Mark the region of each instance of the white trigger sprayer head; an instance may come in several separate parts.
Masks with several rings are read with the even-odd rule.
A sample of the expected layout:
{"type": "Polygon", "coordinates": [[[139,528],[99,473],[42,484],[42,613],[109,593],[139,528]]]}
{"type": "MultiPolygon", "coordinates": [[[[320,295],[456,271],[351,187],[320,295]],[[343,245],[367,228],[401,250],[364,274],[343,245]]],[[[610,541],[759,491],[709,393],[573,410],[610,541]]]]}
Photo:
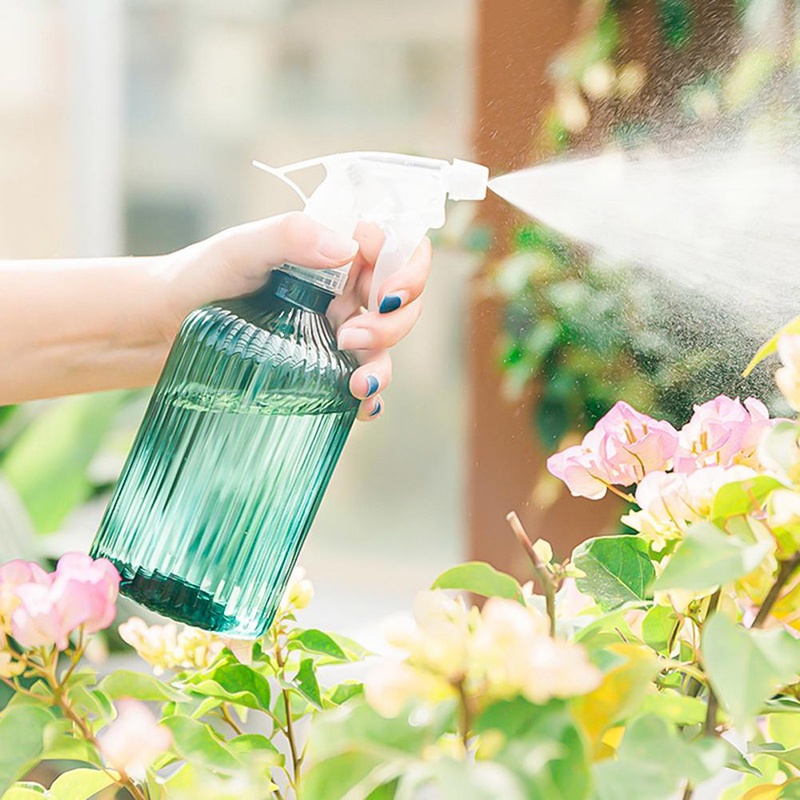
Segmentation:
{"type": "MultiPolygon", "coordinates": [[[[456,159],[452,163],[442,160],[379,152],[353,152],[320,157],[277,168],[257,162],[252,164],[283,181],[303,200],[307,214],[321,223],[350,237],[360,221],[372,223],[383,231],[385,240],[375,264],[368,309],[377,309],[380,289],[386,279],[404,265],[429,230],[441,227],[445,221],[445,202],[448,197],[454,200],[481,200],[485,198],[488,184],[488,169],[481,165],[456,159]],[[287,175],[317,165],[325,166],[326,176],[310,197],[287,175]]],[[[350,265],[338,269],[314,270],[298,265],[290,265],[294,274],[335,294],[343,291],[350,265]]]]}

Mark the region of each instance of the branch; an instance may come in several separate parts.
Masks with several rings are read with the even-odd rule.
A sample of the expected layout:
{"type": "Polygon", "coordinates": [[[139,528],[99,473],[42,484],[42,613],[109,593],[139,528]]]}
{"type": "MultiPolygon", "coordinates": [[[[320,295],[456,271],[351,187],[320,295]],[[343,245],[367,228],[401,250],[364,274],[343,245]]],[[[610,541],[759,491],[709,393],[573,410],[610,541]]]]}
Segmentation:
{"type": "Polygon", "coordinates": [[[800,553],[796,553],[790,560],[780,562],[780,568],[775,581],[763,603],[753,623],[752,628],[759,628],[763,626],[772,610],[777,602],[784,587],[800,564],[800,553]]]}
{"type": "Polygon", "coordinates": [[[555,585],[549,572],[541,562],[517,514],[512,511],[507,515],[506,520],[515,536],[526,552],[531,562],[535,577],[542,587],[545,595],[547,614],[550,620],[550,636],[555,639],[556,631],[555,585]]]}
{"type": "MultiPolygon", "coordinates": [[[[293,769],[293,785],[296,793],[300,777],[301,758],[298,754],[292,717],[291,702],[289,690],[281,688],[286,716],[286,726],[284,733],[287,739],[289,745],[293,769]]],[[[282,674],[285,664],[282,654],[280,644],[276,634],[275,641],[275,656],[280,671],[282,674]]]]}

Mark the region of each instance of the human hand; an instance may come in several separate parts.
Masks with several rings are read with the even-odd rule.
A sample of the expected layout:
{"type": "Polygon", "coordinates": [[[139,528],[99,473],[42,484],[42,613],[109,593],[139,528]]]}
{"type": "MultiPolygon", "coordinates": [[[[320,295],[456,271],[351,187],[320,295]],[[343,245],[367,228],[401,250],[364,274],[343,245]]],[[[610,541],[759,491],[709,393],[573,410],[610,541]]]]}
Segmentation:
{"type": "Polygon", "coordinates": [[[383,242],[383,233],[375,226],[360,224],[353,239],[330,230],[303,214],[294,212],[234,227],[164,258],[161,262],[160,273],[165,285],[163,333],[171,342],[185,316],[195,308],[218,299],[242,296],[256,291],[267,279],[270,271],[286,262],[322,269],[338,267],[353,262],[345,292],[331,303],[329,317],[337,333],[339,348],[353,351],[361,365],[353,374],[350,384],[351,393],[362,401],[358,419],[375,419],[383,412],[384,403],[380,393],[391,382],[392,366],[389,350],[411,330],[421,313],[421,295],[428,276],[431,260],[430,243],[426,238],[406,265],[385,281],[379,292],[380,311],[369,312],[366,308],[374,265],[383,242]]]}

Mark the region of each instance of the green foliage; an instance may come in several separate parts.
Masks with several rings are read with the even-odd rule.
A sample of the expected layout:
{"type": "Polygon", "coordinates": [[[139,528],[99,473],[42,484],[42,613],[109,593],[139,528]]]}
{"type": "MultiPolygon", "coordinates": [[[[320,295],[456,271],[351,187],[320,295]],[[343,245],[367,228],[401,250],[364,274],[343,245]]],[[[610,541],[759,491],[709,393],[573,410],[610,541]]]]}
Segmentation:
{"type": "Polygon", "coordinates": [[[53,783],[46,795],[53,800],[87,800],[113,784],[113,778],[105,772],[95,769],[74,769],[60,775],[53,783]]]}
{"type": "Polygon", "coordinates": [[[54,719],[48,709],[33,705],[10,705],[0,715],[0,755],[0,792],[5,792],[15,781],[20,779],[37,761],[45,749],[44,738],[46,727],[54,719]]]}
{"type": "Polygon", "coordinates": [[[744,629],[722,614],[715,614],[704,627],[702,644],[705,664],[712,685],[720,700],[737,725],[744,729],[748,727],[767,699],[799,672],[800,663],[800,641],[781,630],[760,631],[744,629]]]}
{"type": "Polygon", "coordinates": [[[689,743],[681,739],[677,731],[661,718],[649,715],[635,720],[628,726],[615,759],[599,763],[595,769],[596,784],[594,800],[670,800],[686,779],[695,785],[721,770],[725,763],[726,748],[719,740],[701,737],[689,743]]]}
{"type": "Polygon", "coordinates": [[[433,588],[462,590],[486,597],[495,596],[524,602],[520,585],[513,577],[498,571],[490,565],[483,562],[470,562],[449,569],[437,577],[433,584],[433,588]]]}
{"type": "Polygon", "coordinates": [[[703,590],[736,580],[749,574],[757,568],[771,549],[768,543],[747,543],[732,535],[727,535],[711,523],[698,523],[687,530],[685,539],[656,582],[655,590],[680,589],[703,590]]]}
{"type": "Polygon", "coordinates": [[[535,705],[521,698],[494,704],[487,709],[477,722],[476,729],[479,733],[489,733],[502,736],[503,745],[493,759],[514,775],[525,789],[525,797],[535,800],[581,800],[588,797],[591,779],[587,761],[586,743],[567,707],[563,703],[554,702],[544,707],[535,705]]]}
{"type": "Polygon", "coordinates": [[[93,484],[88,475],[89,464],[106,436],[117,413],[127,397],[127,393],[108,393],[75,397],[52,405],[31,421],[6,453],[0,466],[5,477],[19,495],[37,530],[45,534],[57,530],[70,511],[92,495],[93,484]]]}
{"type": "Polygon", "coordinates": [[[579,589],[594,598],[602,609],[609,611],[628,603],[641,604],[652,596],[650,591],[655,575],[655,570],[649,557],[647,544],[637,537],[629,536],[593,538],[578,546],[573,555],[573,563],[584,575],[576,579],[579,589]]]}

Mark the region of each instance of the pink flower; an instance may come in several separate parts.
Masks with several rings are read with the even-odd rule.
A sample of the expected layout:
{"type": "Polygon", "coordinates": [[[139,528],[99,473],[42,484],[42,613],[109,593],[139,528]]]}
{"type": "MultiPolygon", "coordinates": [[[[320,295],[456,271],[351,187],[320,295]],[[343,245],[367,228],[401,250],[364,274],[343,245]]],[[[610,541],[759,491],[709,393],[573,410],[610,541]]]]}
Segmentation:
{"type": "Polygon", "coordinates": [[[18,587],[28,583],[49,585],[51,578],[38,564],[21,560],[13,560],[0,566],[0,630],[6,628],[10,621],[11,614],[19,604],[18,587]]]}
{"type": "Polygon", "coordinates": [[[155,716],[143,703],[129,698],[118,701],[116,719],[100,733],[98,739],[102,756],[109,767],[119,770],[136,779],[143,780],[147,769],[157,758],[169,749],[172,743],[172,736],[169,729],[157,723],[155,716]]]}
{"type": "Polygon", "coordinates": [[[120,578],[114,567],[104,559],[95,561],[85,554],[71,553],[61,558],[55,571],[45,583],[24,583],[17,588],[18,604],[10,617],[13,637],[24,647],[51,646],[55,644],[61,651],[68,646],[70,633],[83,625],[87,632],[92,633],[109,626],[113,620],[116,612],[115,605],[120,578]]]}
{"type": "Polygon", "coordinates": [[[581,445],[572,446],[559,453],[552,455],[547,461],[547,468],[551,474],[565,483],[573,496],[593,499],[601,499],[607,493],[607,487],[611,480],[604,467],[600,463],[598,455],[591,448],[588,434],[581,445]]]}
{"type": "Polygon", "coordinates": [[[738,398],[732,399],[723,394],[711,401],[696,407],[692,418],[680,432],[680,449],[676,458],[675,471],[690,472],[699,467],[714,466],[729,466],[733,464],[752,465],[760,439],[774,424],[765,405],[757,399],[747,398],[743,405],[738,398]]]}
{"type": "Polygon", "coordinates": [[[119,589],[120,577],[115,567],[106,559],[95,560],[83,553],[68,553],[61,557],[54,574],[54,585],[57,589],[63,584],[62,592],[70,606],[77,606],[79,600],[82,605],[77,614],[88,633],[93,633],[106,628],[113,622],[116,614],[116,601],[119,589]]]}
{"type": "Polygon", "coordinates": [[[666,469],[678,447],[678,433],[670,423],[653,419],[637,411],[628,404],[620,401],[596,424],[595,431],[601,432],[600,453],[614,479],[614,483],[625,486],[640,482],[648,472],[666,469]]]}
{"type": "Polygon", "coordinates": [[[638,412],[625,402],[618,402],[585,437],[581,445],[572,447],[548,459],[547,466],[551,473],[565,482],[573,495],[598,500],[605,495],[608,485],[630,486],[641,481],[648,472],[666,469],[678,448],[678,433],[669,422],[655,420],[638,412]]]}

